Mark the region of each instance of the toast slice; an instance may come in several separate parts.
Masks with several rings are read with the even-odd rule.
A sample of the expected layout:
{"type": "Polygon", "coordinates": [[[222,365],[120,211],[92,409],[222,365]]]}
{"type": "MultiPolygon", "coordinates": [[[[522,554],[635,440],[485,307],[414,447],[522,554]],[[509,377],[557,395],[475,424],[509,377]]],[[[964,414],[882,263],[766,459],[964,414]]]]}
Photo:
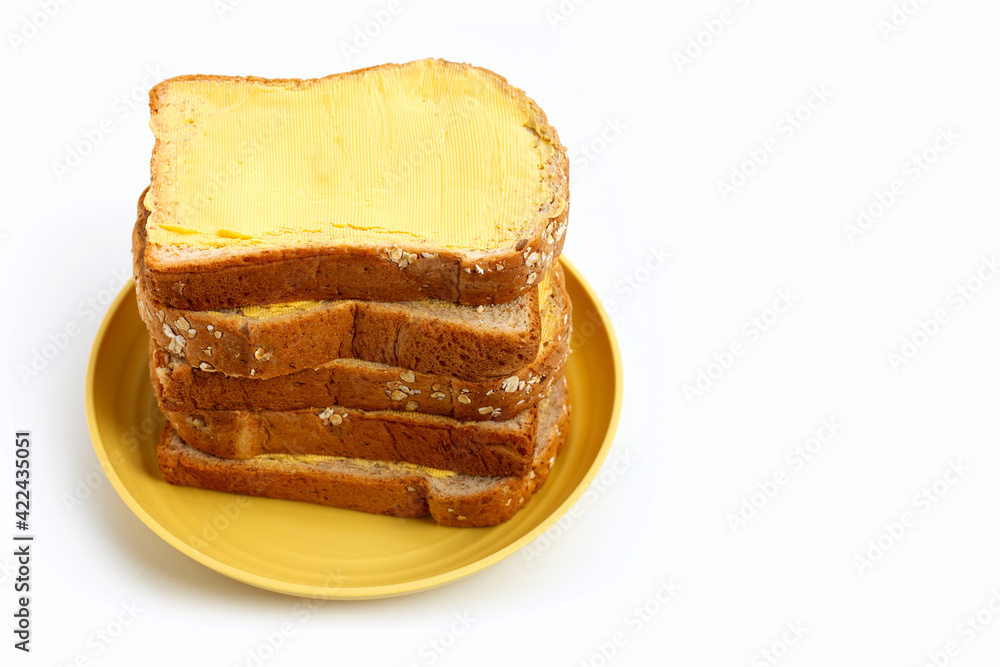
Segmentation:
{"type": "Polygon", "coordinates": [[[560,383],[539,406],[539,424],[530,471],[520,476],[481,476],[447,472],[405,464],[330,457],[296,457],[271,455],[236,461],[214,457],[190,446],[168,425],[164,429],[157,451],[159,467],[166,481],[174,484],[248,495],[310,502],[348,509],[408,518],[430,514],[437,523],[448,526],[492,526],[508,521],[546,481],[557,454],[565,443],[569,427],[569,402],[565,383],[560,383]]]}
{"type": "Polygon", "coordinates": [[[177,411],[211,410],[294,410],[325,407],[333,405],[370,411],[393,410],[439,415],[463,421],[505,421],[537,403],[565,366],[569,353],[570,325],[567,321],[543,341],[535,360],[509,375],[471,383],[453,376],[420,373],[381,363],[352,359],[337,359],[321,366],[266,379],[238,378],[192,366],[179,357],[150,341],[150,372],[152,384],[163,409],[177,411]]]}
{"type": "Polygon", "coordinates": [[[154,299],[170,307],[201,310],[308,300],[355,299],[399,302],[431,298],[471,305],[509,302],[531,287],[561,252],[568,217],[568,163],[566,151],[541,109],[521,91],[491,71],[441,60],[423,60],[400,65],[389,64],[311,80],[213,76],[182,76],[163,81],[150,91],[151,128],[156,140],[152,155],[142,281],[154,299]]]}
{"type": "MultiPolygon", "coordinates": [[[[175,411],[161,404],[161,410],[174,429],[189,445],[219,458],[248,459],[267,454],[338,456],[411,463],[438,469],[481,475],[523,475],[530,469],[538,427],[538,404],[503,422],[465,421],[414,412],[356,410],[337,405],[301,410],[209,410],[175,411]]],[[[563,380],[561,375],[552,388],[558,392],[563,380]]]]}
{"type": "MultiPolygon", "coordinates": [[[[383,363],[350,358],[335,359],[319,366],[271,377],[261,374],[252,378],[235,377],[223,373],[203,362],[197,366],[160,346],[155,338],[150,341],[150,372],[153,386],[163,408],[178,411],[205,410],[289,410],[326,407],[332,405],[365,410],[404,410],[446,416],[465,421],[487,420],[504,421],[535,404],[564,367],[568,356],[571,326],[569,301],[560,280],[546,297],[542,309],[542,339],[534,359],[507,375],[490,377],[477,381],[466,380],[454,375],[425,373],[383,363]]],[[[291,345],[299,344],[300,338],[288,333],[291,345]]],[[[197,351],[197,345],[185,345],[181,350],[197,351]]],[[[185,322],[193,328],[211,333],[192,322],[185,322]]],[[[213,360],[223,356],[209,348],[213,360]]],[[[146,318],[151,314],[140,308],[146,318]]]]}
{"type": "MultiPolygon", "coordinates": [[[[508,303],[468,308],[437,300],[383,303],[356,300],[312,301],[205,311],[174,308],[154,301],[140,278],[143,253],[135,251],[136,293],[140,314],[152,338],[162,347],[197,367],[235,377],[272,378],[304,369],[317,368],[334,359],[351,358],[372,361],[429,374],[478,381],[517,372],[537,357],[542,335],[566,326],[571,311],[562,269],[558,262],[538,281],[534,288],[508,303]]],[[[134,230],[134,245],[141,249],[142,221],[145,211],[140,202],[140,218],[134,230]]]]}

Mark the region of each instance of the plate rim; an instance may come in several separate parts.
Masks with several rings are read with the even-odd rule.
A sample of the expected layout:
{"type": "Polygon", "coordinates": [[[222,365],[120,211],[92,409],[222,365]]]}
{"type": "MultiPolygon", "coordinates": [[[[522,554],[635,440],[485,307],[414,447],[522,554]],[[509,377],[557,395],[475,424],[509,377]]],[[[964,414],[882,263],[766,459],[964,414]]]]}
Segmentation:
{"type": "Polygon", "coordinates": [[[125,299],[134,293],[134,278],[128,281],[106,311],[91,348],[86,376],[86,413],[91,443],[102,469],[118,495],[142,523],[167,543],[195,561],[232,579],[273,592],[302,597],[335,600],[352,600],[384,598],[411,594],[439,587],[487,569],[525,547],[558,522],[581,498],[598,474],[608,455],[617,431],[623,403],[624,381],[620,348],[610,319],[597,294],[575,266],[564,256],[558,260],[581,286],[594,306],[610,344],[614,377],[613,406],[606,433],[597,454],[582,478],[567,498],[535,527],[513,542],[463,566],[430,576],[399,583],[349,588],[319,587],[293,583],[254,573],[210,556],[179,538],[155,519],[127,489],[110,460],[97,426],[94,385],[98,356],[111,323],[125,299]]]}

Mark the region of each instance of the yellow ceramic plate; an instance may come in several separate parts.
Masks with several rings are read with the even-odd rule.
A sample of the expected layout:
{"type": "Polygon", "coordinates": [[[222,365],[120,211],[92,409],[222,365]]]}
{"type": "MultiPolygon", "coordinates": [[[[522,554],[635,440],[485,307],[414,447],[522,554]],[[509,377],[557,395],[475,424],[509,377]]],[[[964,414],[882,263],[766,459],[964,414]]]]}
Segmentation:
{"type": "Polygon", "coordinates": [[[154,449],[163,423],[149,381],[147,358],[148,335],[139,317],[131,283],[125,287],[107,313],[92,350],[87,377],[86,400],[90,432],[97,455],[111,483],[133,512],[160,537],[198,562],[239,581],[286,594],[329,599],[364,599],[408,594],[446,584],[486,568],[517,551],[550,527],[579,499],[598,472],[611,446],[621,407],[623,383],[620,355],[610,323],[595,294],[572,265],[563,260],[573,306],[574,337],[568,371],[572,408],[572,421],[567,443],[546,484],[510,522],[491,528],[441,528],[429,519],[400,519],[290,501],[246,497],[166,484],[158,472],[154,449]]]}

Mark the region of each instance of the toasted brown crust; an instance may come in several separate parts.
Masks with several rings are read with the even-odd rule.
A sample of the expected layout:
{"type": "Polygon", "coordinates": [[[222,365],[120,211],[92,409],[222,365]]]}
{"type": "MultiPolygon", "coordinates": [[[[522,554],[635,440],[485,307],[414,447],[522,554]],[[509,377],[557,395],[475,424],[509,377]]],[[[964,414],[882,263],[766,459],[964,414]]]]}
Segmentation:
{"type": "MultiPolygon", "coordinates": [[[[436,318],[433,312],[403,304],[347,300],[324,302],[322,307],[262,320],[214,311],[179,310],[153,300],[138,277],[135,285],[140,314],[154,340],[198,368],[205,363],[207,368],[235,377],[270,378],[323,365],[334,359],[351,358],[377,362],[434,375],[453,376],[473,382],[514,374],[537,358],[541,333],[540,307],[553,308],[558,321],[567,320],[571,304],[566,293],[562,268],[557,261],[553,267],[554,303],[539,304],[538,288],[519,296],[528,326],[516,329],[484,326],[457,318],[436,318]]],[[[134,229],[134,243],[141,247],[144,227],[139,220],[134,229]]],[[[142,275],[141,252],[134,253],[136,276],[142,275]]]]}
{"type": "Polygon", "coordinates": [[[178,411],[209,410],[296,410],[336,405],[370,411],[381,410],[413,411],[450,417],[462,421],[507,421],[539,401],[555,378],[560,377],[569,353],[569,326],[556,338],[544,341],[535,360],[510,375],[472,382],[449,376],[406,371],[396,366],[348,359],[335,360],[315,369],[307,369],[267,379],[238,378],[193,367],[161,348],[152,339],[150,345],[150,372],[153,385],[163,409],[178,411]]]}
{"type": "Polygon", "coordinates": [[[284,461],[279,464],[257,460],[232,461],[211,456],[189,446],[168,426],[164,430],[157,452],[160,470],[168,483],[249,495],[304,501],[366,512],[402,517],[416,517],[430,514],[439,524],[451,526],[487,526],[500,524],[510,519],[546,481],[556,456],[566,441],[569,427],[568,401],[564,384],[539,416],[540,426],[530,471],[526,475],[505,477],[478,477],[462,474],[437,480],[424,473],[364,467],[346,461],[323,463],[284,461]]]}
{"type": "Polygon", "coordinates": [[[525,411],[516,419],[500,424],[460,421],[414,413],[378,411],[372,412],[336,407],[328,409],[277,411],[222,411],[200,410],[188,412],[163,411],[167,419],[188,445],[217,457],[229,459],[247,459],[264,454],[303,454],[347,457],[379,461],[406,462],[442,470],[463,472],[475,475],[524,475],[530,469],[537,427],[537,408],[525,411]]]}
{"type": "MultiPolygon", "coordinates": [[[[201,310],[302,300],[359,299],[379,301],[404,301],[434,298],[469,305],[510,302],[533,285],[532,275],[541,276],[562,251],[569,212],[568,159],[557,133],[535,102],[494,73],[476,68],[487,73],[524,101],[536,122],[531,128],[555,148],[545,168],[553,191],[552,200],[542,206],[528,232],[510,246],[488,251],[455,250],[420,244],[393,244],[319,245],[272,248],[247,248],[233,253],[213,254],[195,263],[166,246],[156,247],[143,243],[144,270],[138,277],[155,300],[175,308],[201,310]],[[405,263],[392,259],[397,250],[416,257],[405,263]]],[[[219,77],[198,75],[180,77],[160,83],[150,91],[150,112],[156,114],[161,104],[161,94],[173,80],[242,80],[296,87],[310,83],[299,79],[268,80],[251,77],[219,77]]],[[[151,163],[151,174],[155,174],[158,138],[151,163]]]]}

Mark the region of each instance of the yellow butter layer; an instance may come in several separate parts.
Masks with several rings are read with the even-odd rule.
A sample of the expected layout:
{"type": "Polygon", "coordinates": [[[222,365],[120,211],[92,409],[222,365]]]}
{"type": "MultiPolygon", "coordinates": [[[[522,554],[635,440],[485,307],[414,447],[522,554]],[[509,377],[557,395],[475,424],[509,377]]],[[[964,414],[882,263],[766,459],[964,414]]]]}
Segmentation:
{"type": "Polygon", "coordinates": [[[154,154],[153,186],[145,201],[151,212],[147,224],[148,243],[193,248],[341,242],[386,244],[418,242],[447,247],[490,250],[518,239],[538,210],[554,196],[543,170],[554,149],[532,129],[539,126],[526,101],[495,77],[466,65],[427,60],[309,81],[173,80],[162,85],[159,108],[149,123],[158,141],[154,154]]]}
{"type": "Polygon", "coordinates": [[[256,461],[293,461],[306,464],[325,462],[334,462],[345,461],[364,468],[385,468],[393,471],[422,474],[435,478],[446,478],[458,474],[452,471],[441,470],[406,462],[384,461],[373,461],[364,459],[323,455],[310,455],[302,454],[298,455],[274,453],[259,455],[252,459],[256,461]]]}
{"type": "Polygon", "coordinates": [[[265,305],[244,306],[234,310],[239,314],[245,317],[261,320],[271,319],[295,313],[305,312],[318,309],[323,306],[325,302],[319,301],[300,301],[277,304],[265,305]]]}

